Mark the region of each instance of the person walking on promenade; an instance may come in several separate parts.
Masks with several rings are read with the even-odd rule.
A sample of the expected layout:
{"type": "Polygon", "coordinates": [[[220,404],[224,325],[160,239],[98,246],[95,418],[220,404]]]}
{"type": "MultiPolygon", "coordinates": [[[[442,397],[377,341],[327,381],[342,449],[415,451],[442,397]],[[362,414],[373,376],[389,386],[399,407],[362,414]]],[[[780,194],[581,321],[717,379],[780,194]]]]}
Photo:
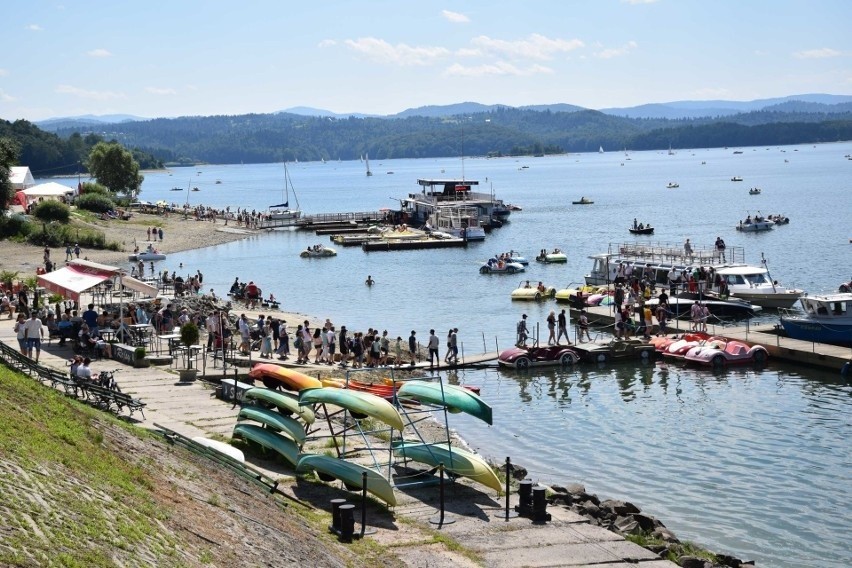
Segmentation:
{"type": "Polygon", "coordinates": [[[661,336],[665,337],[667,333],[666,327],[667,323],[667,311],[666,304],[663,302],[661,300],[657,307],[656,312],[656,316],[658,323],[658,332],[657,336],[661,336]]]}
{"type": "Polygon", "coordinates": [[[527,325],[527,315],[523,314],[521,320],[517,324],[516,330],[517,334],[516,347],[526,347],[526,342],[528,338],[529,331],[527,325]]]}
{"type": "Polygon", "coordinates": [[[158,232],[159,239],[162,243],[163,239],[164,233],[162,228],[160,228],[159,227],[158,232]]]}
{"type": "Polygon", "coordinates": [[[444,363],[448,363],[450,355],[451,355],[451,344],[452,328],[448,331],[446,343],[447,351],[444,357],[444,363]]]}
{"type": "Polygon", "coordinates": [[[563,308],[557,318],[557,335],[556,344],[559,345],[560,339],[564,336],[568,345],[572,345],[569,337],[567,331],[567,322],[568,318],[566,314],[566,310],[563,308]]]}
{"type": "Polygon", "coordinates": [[[79,259],[81,251],[79,244],[75,244],[74,251],[74,253],[77,259],[79,259]]]}
{"type": "Polygon", "coordinates": [[[72,260],[73,258],[73,250],[70,244],[66,245],[65,255],[66,253],[66,259],[65,257],[66,262],[72,260]]]}
{"type": "Polygon", "coordinates": [[[146,227],[146,240],[149,241],[151,240],[151,229],[150,227],[146,227]]]}
{"type": "Polygon", "coordinates": [[[430,369],[434,369],[435,365],[440,364],[439,347],[439,338],[435,334],[435,330],[430,328],[430,335],[428,341],[428,345],[430,365],[430,369]]]}
{"type": "Polygon", "coordinates": [[[38,363],[40,354],[41,341],[43,337],[43,323],[37,316],[37,311],[33,309],[30,315],[30,319],[25,322],[23,326],[27,349],[27,356],[33,359],[33,352],[35,349],[35,362],[38,363]]]}
{"type": "Polygon", "coordinates": [[[450,357],[448,362],[453,365],[458,365],[458,337],[457,339],[458,328],[453,328],[450,338],[450,357]]]}
{"type": "Polygon", "coordinates": [[[581,310],[577,325],[578,329],[579,341],[581,343],[585,342],[583,339],[584,334],[588,339],[588,341],[592,341],[589,331],[589,323],[588,319],[585,309],[581,310]]]}
{"type": "Polygon", "coordinates": [[[249,355],[251,350],[250,343],[250,325],[246,315],[243,313],[240,317],[238,323],[238,328],[241,338],[241,342],[239,348],[240,353],[244,355],[249,355]]]}
{"type": "Polygon", "coordinates": [[[399,335],[396,339],[394,346],[395,356],[395,367],[398,368],[402,365],[402,339],[399,335]]]}
{"type": "Polygon", "coordinates": [[[416,332],[413,329],[408,339],[408,343],[410,359],[410,366],[414,366],[416,362],[417,341],[415,336],[416,332]]]}
{"type": "Polygon", "coordinates": [[[548,345],[556,345],[556,318],[555,313],[552,309],[546,319],[549,333],[548,338],[548,345]]]}
{"type": "Polygon", "coordinates": [[[693,248],[689,238],[687,238],[684,244],[684,252],[685,256],[691,259],[693,256],[693,248]]]}

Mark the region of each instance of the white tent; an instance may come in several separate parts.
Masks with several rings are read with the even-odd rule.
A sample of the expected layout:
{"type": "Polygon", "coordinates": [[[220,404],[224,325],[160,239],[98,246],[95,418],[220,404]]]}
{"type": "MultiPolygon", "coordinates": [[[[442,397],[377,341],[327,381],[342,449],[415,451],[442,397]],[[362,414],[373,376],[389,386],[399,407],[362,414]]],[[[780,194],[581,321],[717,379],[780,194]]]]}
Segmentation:
{"type": "Polygon", "coordinates": [[[64,267],[56,271],[37,276],[39,285],[52,292],[59,294],[79,302],[81,293],[94,287],[108,280],[117,280],[116,285],[129,288],[150,297],[156,297],[158,291],[156,287],[147,284],[134,278],[125,275],[120,268],[82,260],[72,260],[64,267]]]}
{"type": "Polygon", "coordinates": [[[30,201],[36,200],[40,197],[48,197],[53,198],[67,196],[72,196],[76,190],[74,188],[54,182],[46,182],[48,183],[41,184],[22,190],[22,191],[30,201]]]}
{"type": "Polygon", "coordinates": [[[35,185],[35,182],[29,167],[23,166],[14,166],[10,168],[10,183],[12,184],[12,188],[16,191],[26,189],[35,185]]]}

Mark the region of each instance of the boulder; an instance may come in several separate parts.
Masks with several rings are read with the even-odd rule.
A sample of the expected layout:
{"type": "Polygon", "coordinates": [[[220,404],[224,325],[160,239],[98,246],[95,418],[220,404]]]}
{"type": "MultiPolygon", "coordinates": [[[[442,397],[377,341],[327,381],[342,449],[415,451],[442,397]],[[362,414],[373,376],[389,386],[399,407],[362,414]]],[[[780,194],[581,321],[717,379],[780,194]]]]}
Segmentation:
{"type": "Polygon", "coordinates": [[[640,524],[630,516],[619,516],[614,523],[615,528],[622,534],[640,534],[642,531],[640,524]]]}
{"type": "Polygon", "coordinates": [[[641,529],[645,532],[650,532],[659,526],[656,521],[656,519],[650,516],[640,513],[632,514],[632,518],[640,525],[641,529]]]}
{"type": "Polygon", "coordinates": [[[683,568],[712,568],[712,563],[702,558],[695,557],[691,556],[683,556],[678,559],[678,564],[683,568]]]}
{"type": "Polygon", "coordinates": [[[618,500],[608,499],[600,503],[601,508],[609,509],[618,515],[627,515],[641,512],[636,506],[631,503],[618,500]]]}
{"type": "Polygon", "coordinates": [[[668,543],[679,543],[680,541],[673,532],[664,527],[658,527],[652,531],[652,536],[653,536],[668,543]]]}
{"type": "MultiPolygon", "coordinates": [[[[528,470],[521,466],[515,464],[511,464],[511,477],[516,480],[520,481],[526,478],[528,474],[528,470]]],[[[499,471],[500,471],[506,474],[507,465],[504,463],[498,467],[499,471]]]]}

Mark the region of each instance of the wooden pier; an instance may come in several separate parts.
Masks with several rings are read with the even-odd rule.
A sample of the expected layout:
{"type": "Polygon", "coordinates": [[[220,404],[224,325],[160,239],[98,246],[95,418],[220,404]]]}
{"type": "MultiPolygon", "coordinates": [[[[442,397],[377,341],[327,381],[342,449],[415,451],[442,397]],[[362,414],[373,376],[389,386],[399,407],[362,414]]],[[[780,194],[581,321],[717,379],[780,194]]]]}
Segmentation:
{"type": "Polygon", "coordinates": [[[389,251],[412,250],[439,248],[463,247],[467,246],[467,240],[459,238],[441,239],[433,239],[428,238],[411,240],[403,239],[385,239],[373,241],[366,241],[361,244],[362,248],[365,252],[378,251],[389,251]]]}
{"type": "Polygon", "coordinates": [[[292,228],[302,230],[330,229],[336,227],[351,227],[360,224],[367,225],[385,222],[389,211],[366,211],[360,212],[326,213],[301,216],[297,219],[267,219],[260,222],[259,228],[264,229],[292,228]]]}
{"type": "MultiPolygon", "coordinates": [[[[745,325],[708,324],[708,333],[727,339],[741,341],[750,345],[758,344],[766,348],[770,356],[770,365],[773,360],[799,364],[830,370],[839,371],[847,361],[852,360],[852,348],[792,339],[782,335],[783,331],[773,324],[750,325],[747,321],[745,325]]],[[[594,328],[612,333],[615,320],[610,306],[586,306],[585,309],[594,335],[594,328]]],[[[668,321],[667,328],[669,335],[686,333],[692,329],[689,321],[672,319],[668,321]]],[[[571,320],[577,320],[580,311],[572,307],[570,311],[571,320]]],[[[652,328],[652,335],[658,331],[655,324],[652,328]]]]}

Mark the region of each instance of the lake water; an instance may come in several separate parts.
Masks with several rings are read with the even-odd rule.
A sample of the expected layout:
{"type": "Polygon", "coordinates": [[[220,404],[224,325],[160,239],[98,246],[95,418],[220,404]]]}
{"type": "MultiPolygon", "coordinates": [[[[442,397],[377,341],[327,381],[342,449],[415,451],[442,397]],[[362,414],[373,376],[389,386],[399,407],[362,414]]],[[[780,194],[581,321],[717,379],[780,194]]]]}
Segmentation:
{"type": "MultiPolygon", "coordinates": [[[[283,301],[284,309],[331,319],[352,329],[378,327],[405,338],[412,328],[423,341],[432,327],[443,337],[449,327],[458,327],[463,350],[470,353],[507,347],[513,342],[515,323],[523,312],[541,325],[556,303],[511,303],[509,296],[522,277],[478,275],[478,263],[492,254],[515,249],[532,258],[539,249],[559,247],[569,255],[568,265],[530,265],[526,278],[558,287],[580,282],[592,266],[587,256],[605,251],[610,243],[641,241],[710,245],[721,235],[729,246],[743,246],[749,263],[757,265],[763,252],[775,280],[813,292],[833,290],[850,277],[852,201],[850,193],[852,143],[807,146],[710,150],[590,154],[537,158],[465,159],[464,176],[508,202],[523,206],[506,226],[469,248],[366,254],[358,248],[339,248],[336,259],[300,259],[297,252],[326,238],[307,233],[277,231],[214,248],[171,255],[162,267],[179,271],[178,264],[205,272],[205,284],[224,294],[235,277],[251,279],[283,301]],[[733,230],[739,220],[757,212],[789,215],[791,223],[764,234],[744,234],[733,230]],[[626,231],[634,217],[657,228],[653,238],[633,239],[626,231]],[[596,201],[592,206],[571,206],[581,195],[596,201]],[[377,284],[368,288],[362,283],[369,273],[377,284]],[[749,187],[762,187],[762,195],[748,195],[749,187]],[[668,182],[680,183],[679,189],[665,189],[668,182]]],[[[543,482],[579,481],[602,496],[628,499],[662,520],[681,538],[779,568],[852,565],[852,553],[846,533],[852,521],[852,386],[833,373],[771,363],[765,370],[742,369],[714,372],[661,364],[571,368],[521,373],[498,370],[470,370],[451,375],[451,380],[483,386],[483,396],[494,408],[494,427],[453,415],[451,423],[474,448],[500,463],[507,457],[529,469],[532,478],[543,482]]],[[[376,210],[418,189],[416,178],[462,177],[462,163],[459,159],[374,161],[369,179],[361,162],[292,164],[288,167],[302,210],[308,213],[376,210]]],[[[201,167],[146,174],[142,198],[260,209],[281,201],[284,171],[282,164],[201,167]],[[170,192],[172,186],[199,188],[199,192],[170,192]]],[[[767,312],[760,321],[775,321],[778,315],[767,312]]]]}

